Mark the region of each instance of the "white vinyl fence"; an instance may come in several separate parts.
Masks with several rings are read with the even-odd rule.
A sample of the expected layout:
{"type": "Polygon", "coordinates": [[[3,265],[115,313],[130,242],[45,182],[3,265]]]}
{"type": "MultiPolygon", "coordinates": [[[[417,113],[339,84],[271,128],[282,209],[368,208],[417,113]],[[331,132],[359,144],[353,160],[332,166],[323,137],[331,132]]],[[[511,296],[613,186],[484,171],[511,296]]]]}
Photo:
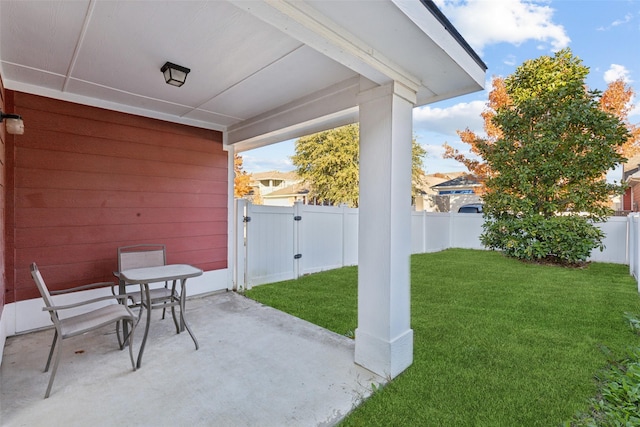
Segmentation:
{"type": "Polygon", "coordinates": [[[628,262],[630,269],[630,273],[638,282],[638,291],[640,292],[640,213],[635,213],[628,216],[628,262]]]}
{"type": "Polygon", "coordinates": [[[297,203],[292,207],[282,207],[253,205],[243,200],[236,200],[237,224],[245,223],[243,239],[237,239],[238,252],[237,256],[238,274],[236,281],[238,287],[250,288],[251,286],[296,278],[306,274],[357,264],[358,226],[358,209],[342,207],[313,206],[297,203]]]}
{"type": "MultiPolygon", "coordinates": [[[[358,260],[358,209],[343,207],[311,206],[297,203],[292,207],[261,206],[248,203],[240,198],[236,203],[236,224],[238,228],[235,283],[239,289],[248,288],[256,285],[297,278],[303,275],[346,266],[356,265],[358,260]]],[[[412,231],[411,250],[412,254],[434,252],[450,248],[486,249],[478,240],[482,231],[483,215],[450,213],[433,213],[421,211],[411,213],[411,227],[412,231]]],[[[640,215],[625,217],[611,217],[606,223],[598,224],[606,234],[604,251],[594,250],[589,259],[593,261],[629,264],[631,272],[636,279],[640,278],[640,215]]]]}

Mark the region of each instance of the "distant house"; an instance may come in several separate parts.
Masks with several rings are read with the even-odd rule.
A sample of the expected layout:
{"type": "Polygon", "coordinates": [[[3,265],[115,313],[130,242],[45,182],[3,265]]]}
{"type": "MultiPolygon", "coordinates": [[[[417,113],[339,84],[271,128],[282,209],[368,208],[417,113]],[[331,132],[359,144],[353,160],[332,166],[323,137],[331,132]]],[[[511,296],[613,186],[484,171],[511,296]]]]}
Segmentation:
{"type": "Polygon", "coordinates": [[[300,182],[294,184],[267,194],[261,197],[265,206],[293,206],[294,203],[299,201],[305,204],[309,204],[309,188],[304,184],[300,182]]]}
{"type": "Polygon", "coordinates": [[[326,204],[318,201],[314,198],[310,198],[310,186],[306,183],[294,172],[290,172],[268,171],[270,172],[256,173],[252,174],[252,179],[249,183],[253,190],[251,194],[246,198],[255,204],[261,204],[267,206],[293,206],[295,202],[300,202],[311,205],[326,204]]]}
{"type": "Polygon", "coordinates": [[[621,209],[624,212],[636,212],[640,211],[640,156],[636,156],[629,159],[623,168],[623,182],[627,183],[628,187],[625,192],[622,198],[621,209]]]}
{"type": "Polygon", "coordinates": [[[448,198],[444,199],[438,196],[438,191],[434,189],[434,186],[451,180],[458,177],[464,173],[461,172],[449,172],[445,173],[436,173],[424,175],[417,186],[420,191],[419,195],[414,198],[414,209],[418,211],[439,212],[448,211],[448,198]]]}
{"type": "MultiPolygon", "coordinates": [[[[476,195],[476,190],[482,186],[475,177],[461,172],[450,172],[425,175],[418,186],[422,193],[414,201],[414,209],[418,211],[445,212],[456,210],[461,204],[480,202],[480,197],[476,195]]],[[[267,206],[292,206],[296,201],[305,204],[317,204],[315,200],[309,197],[310,187],[302,181],[295,172],[268,171],[270,172],[253,173],[251,182],[252,192],[248,198],[255,204],[261,204],[267,206]]]]}
{"type": "Polygon", "coordinates": [[[268,171],[266,172],[252,173],[252,179],[250,182],[250,186],[255,190],[256,190],[263,196],[273,192],[287,187],[296,183],[300,182],[300,179],[295,172],[268,171]]]}
{"type": "Polygon", "coordinates": [[[448,209],[441,209],[441,211],[451,211],[456,212],[461,205],[481,202],[481,198],[478,191],[482,188],[482,184],[478,178],[470,174],[464,174],[447,181],[442,182],[431,187],[441,199],[449,203],[443,203],[448,205],[448,209]]]}
{"type": "MultiPolygon", "coordinates": [[[[302,182],[295,172],[268,171],[268,172],[251,173],[252,178],[249,185],[253,189],[248,198],[254,203],[276,206],[290,206],[294,203],[284,204],[287,198],[284,197],[285,201],[278,200],[284,196],[273,195],[276,193],[282,194],[281,191],[302,182]]],[[[287,190],[287,192],[292,190],[287,190]]]]}

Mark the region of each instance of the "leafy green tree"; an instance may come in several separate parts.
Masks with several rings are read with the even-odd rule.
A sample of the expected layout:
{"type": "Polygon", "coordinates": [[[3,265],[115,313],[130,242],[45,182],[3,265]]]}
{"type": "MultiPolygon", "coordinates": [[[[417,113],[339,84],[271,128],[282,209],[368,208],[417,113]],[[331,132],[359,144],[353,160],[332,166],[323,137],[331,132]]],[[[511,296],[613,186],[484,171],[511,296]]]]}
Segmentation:
{"type": "Polygon", "coordinates": [[[545,56],[523,63],[504,83],[510,102],[497,110],[492,122],[500,129],[500,137],[493,140],[478,140],[477,144],[481,157],[488,163],[490,172],[486,180],[484,231],[480,239],[488,247],[501,250],[509,255],[528,260],[547,260],[564,263],[585,261],[595,247],[603,248],[603,234],[592,222],[603,220],[610,212],[608,201],[610,196],[621,192],[621,187],[606,182],[605,175],[607,171],[625,160],[619,152],[629,135],[625,124],[614,115],[599,108],[600,92],[587,90],[585,84],[588,68],[566,48],[551,57],[545,56]]]}
{"type": "MultiPolygon", "coordinates": [[[[295,143],[296,154],[291,157],[297,173],[304,181],[310,185],[310,196],[315,198],[318,202],[336,205],[344,203],[352,207],[358,207],[359,187],[359,128],[357,124],[352,124],[300,138],[295,143]]],[[[417,193],[417,185],[424,174],[422,160],[426,152],[414,139],[412,149],[412,196],[417,193]]]]}

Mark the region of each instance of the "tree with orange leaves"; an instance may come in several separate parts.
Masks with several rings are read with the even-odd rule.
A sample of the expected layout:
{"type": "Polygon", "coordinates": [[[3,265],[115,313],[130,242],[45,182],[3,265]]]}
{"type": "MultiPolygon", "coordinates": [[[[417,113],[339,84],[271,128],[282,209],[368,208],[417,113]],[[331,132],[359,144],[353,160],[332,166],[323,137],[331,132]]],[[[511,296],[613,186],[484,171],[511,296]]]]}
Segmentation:
{"type": "MultiPolygon", "coordinates": [[[[489,143],[493,143],[501,137],[502,133],[500,129],[493,122],[493,118],[497,110],[502,107],[510,105],[510,99],[505,87],[504,79],[500,77],[494,77],[492,81],[493,90],[490,92],[486,110],[481,113],[484,123],[484,129],[487,136],[484,140],[489,143]]],[[[445,151],[444,158],[451,158],[465,165],[470,172],[482,180],[489,176],[489,169],[486,162],[467,156],[446,143],[444,145],[445,151]]],[[[481,158],[477,145],[479,138],[476,133],[467,128],[462,131],[458,130],[457,133],[463,142],[469,144],[471,153],[478,158],[481,158]]]]}
{"type": "Polygon", "coordinates": [[[620,79],[610,83],[607,88],[602,94],[600,101],[600,107],[603,111],[611,113],[620,119],[626,126],[629,132],[629,137],[626,142],[621,148],[623,156],[630,158],[640,153],[640,126],[629,123],[628,117],[631,107],[631,101],[634,95],[633,89],[620,79]]]}
{"type": "MultiPolygon", "coordinates": [[[[444,145],[445,152],[443,157],[453,159],[465,165],[468,171],[484,181],[491,174],[488,165],[482,158],[478,149],[478,142],[493,143],[499,139],[502,135],[500,128],[496,126],[493,120],[498,109],[512,104],[505,86],[504,79],[500,77],[494,77],[492,81],[493,88],[489,95],[488,108],[481,113],[484,123],[484,129],[487,136],[482,138],[468,128],[456,131],[462,142],[470,145],[470,151],[473,156],[468,156],[446,143],[444,145]]],[[[617,117],[626,125],[630,135],[626,143],[620,147],[620,152],[625,158],[629,158],[640,153],[640,126],[631,124],[628,119],[631,106],[631,100],[634,95],[634,90],[619,79],[610,83],[605,91],[600,95],[600,109],[617,117]]]]}
{"type": "Polygon", "coordinates": [[[251,189],[249,184],[251,179],[251,174],[247,174],[247,172],[243,171],[243,160],[241,156],[237,154],[234,154],[234,198],[240,198],[250,193],[251,189]]]}
{"type": "Polygon", "coordinates": [[[484,231],[480,237],[481,242],[488,248],[500,250],[510,256],[528,260],[540,260],[564,264],[584,263],[594,248],[603,248],[604,233],[593,224],[603,220],[611,213],[607,203],[611,195],[620,194],[623,187],[606,181],[606,172],[625,160],[621,150],[629,136],[627,125],[610,111],[604,111],[600,104],[601,92],[587,90],[584,83],[589,70],[569,49],[563,49],[552,57],[546,56],[524,62],[513,74],[504,80],[506,104],[496,109],[491,121],[500,131],[492,133],[493,139],[478,138],[474,141],[480,158],[487,162],[484,201],[484,231]]]}

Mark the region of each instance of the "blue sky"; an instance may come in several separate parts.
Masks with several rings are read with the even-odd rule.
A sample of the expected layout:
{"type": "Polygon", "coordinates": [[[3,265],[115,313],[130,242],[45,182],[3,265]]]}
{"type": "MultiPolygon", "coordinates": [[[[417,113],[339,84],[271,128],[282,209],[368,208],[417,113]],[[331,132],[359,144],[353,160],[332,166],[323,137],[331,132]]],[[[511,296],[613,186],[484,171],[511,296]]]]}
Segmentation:
{"type": "MultiPolygon", "coordinates": [[[[480,114],[485,107],[493,76],[509,76],[524,61],[544,55],[551,55],[558,50],[569,46],[590,70],[587,83],[591,89],[605,90],[609,82],[622,77],[635,91],[634,106],[629,118],[632,123],[640,123],[640,0],[559,0],[537,1],[513,0],[434,0],[438,6],[488,66],[485,90],[480,92],[414,109],[414,133],[418,141],[427,151],[425,169],[426,173],[464,171],[465,167],[453,160],[442,159],[442,144],[446,142],[462,151],[467,151],[469,146],[459,141],[456,131],[468,128],[482,134],[483,123],[480,114]]],[[[241,153],[244,160],[244,170],[251,173],[273,170],[286,171],[294,170],[289,157],[294,154],[294,141],[287,141],[266,147],[241,153]]]]}

